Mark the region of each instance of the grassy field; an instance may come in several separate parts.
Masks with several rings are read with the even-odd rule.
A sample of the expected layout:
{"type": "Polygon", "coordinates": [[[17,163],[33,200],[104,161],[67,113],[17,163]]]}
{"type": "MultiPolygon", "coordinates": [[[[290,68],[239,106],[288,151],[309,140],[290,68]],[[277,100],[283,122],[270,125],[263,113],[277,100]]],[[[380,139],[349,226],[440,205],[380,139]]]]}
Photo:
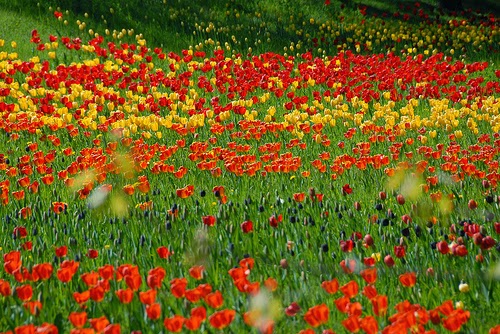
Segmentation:
{"type": "Polygon", "coordinates": [[[440,10],[434,2],[388,2],[239,1],[191,3],[180,1],[76,2],[39,2],[35,7],[18,0],[0,3],[0,214],[2,218],[0,245],[3,267],[0,271],[0,333],[165,333],[169,332],[236,333],[408,333],[500,333],[498,314],[500,295],[500,197],[498,193],[500,141],[500,29],[495,2],[479,13],[466,2],[466,10],[455,13],[440,10]]]}

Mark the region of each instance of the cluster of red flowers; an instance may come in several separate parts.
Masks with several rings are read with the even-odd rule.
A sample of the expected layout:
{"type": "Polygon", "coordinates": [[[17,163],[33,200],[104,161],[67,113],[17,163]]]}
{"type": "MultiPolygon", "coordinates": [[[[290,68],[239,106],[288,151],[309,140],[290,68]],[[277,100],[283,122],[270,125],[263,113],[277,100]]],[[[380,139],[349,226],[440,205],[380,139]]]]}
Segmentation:
{"type": "MultiPolygon", "coordinates": [[[[315,233],[289,233],[291,226],[311,228],[321,219],[326,241],[319,252],[342,256],[337,276],[323,282],[316,289],[336,299],[315,299],[316,306],[294,298],[280,313],[307,327],[301,333],[324,329],[323,333],[333,333],[333,314],[346,331],[372,333],[434,332],[440,328],[458,332],[469,321],[473,310],[447,300],[432,309],[404,300],[391,300],[394,296],[377,284],[382,270],[392,270],[390,281],[403,293],[418,289],[423,269],[416,267],[395,273],[408,258],[421,254],[408,244],[428,227],[432,255],[444,261],[470,259],[474,250],[478,266],[490,262],[500,226],[488,209],[498,205],[500,138],[498,116],[500,81],[483,77],[488,62],[465,63],[440,54],[402,58],[394,54],[360,55],[349,51],[321,59],[308,52],[293,57],[269,52],[247,58],[217,50],[211,56],[201,51],[184,50],[179,54],[146,47],[144,42],[115,44],[100,36],[85,42],[78,38],[50,36],[46,44],[36,29],[30,36],[41,57],[23,61],[7,58],[0,60],[0,128],[7,134],[6,149],[0,155],[0,201],[11,241],[4,242],[0,297],[22,314],[25,324],[8,324],[15,333],[56,333],[63,328],[73,333],[120,333],[126,324],[97,306],[138,308],[144,323],[158,324],[169,332],[223,330],[237,320],[268,334],[280,325],[279,317],[263,316],[255,309],[245,309],[238,300],[253,300],[265,295],[277,299],[279,286],[288,279],[289,264],[285,258],[271,270],[284,270],[283,277],[273,276],[248,254],[234,266],[218,259],[213,269],[195,256],[184,276],[178,256],[187,251],[185,232],[169,246],[152,246],[147,262],[139,262],[136,244],[126,250],[135,262],[126,264],[120,247],[81,245],[74,236],[63,242],[61,235],[79,235],[88,243],[91,223],[84,215],[109,199],[113,208],[130,210],[131,216],[164,219],[167,232],[182,217],[183,227],[194,223],[206,235],[223,232],[240,241],[272,236],[280,243],[283,239],[290,254],[314,247],[315,233]],[[230,217],[240,205],[228,180],[291,182],[298,177],[301,183],[292,189],[276,189],[276,205],[268,204],[272,194],[268,188],[259,205],[259,216],[230,217]],[[475,184],[484,200],[485,224],[469,218],[442,228],[437,222],[447,219],[457,204],[472,213],[483,203],[471,198],[465,205],[457,188],[466,184],[475,184]],[[45,57],[46,45],[60,41],[68,51],[93,58],[77,64],[57,64],[45,57]],[[38,321],[50,306],[48,293],[70,293],[58,325],[38,321]],[[328,229],[332,219],[364,213],[368,218],[344,226],[332,252],[328,229]],[[380,191],[378,198],[354,200],[381,180],[375,178],[388,178],[392,195],[380,191]],[[381,233],[387,225],[402,227],[402,236],[392,243],[393,232],[381,233]],[[40,239],[37,228],[54,232],[54,238],[40,239]],[[283,238],[300,234],[300,244],[283,238]],[[177,202],[168,209],[161,206],[172,199],[177,202]],[[364,206],[372,201],[377,215],[364,206]],[[38,261],[40,254],[55,261],[38,261]],[[168,268],[173,261],[179,261],[179,268],[168,268]],[[329,180],[328,188],[314,183],[329,180]],[[223,277],[212,277],[222,269],[223,277]]],[[[114,230],[108,238],[121,245],[122,229],[114,230]]],[[[143,233],[138,245],[148,244],[143,233]]],[[[367,7],[360,7],[361,15],[367,15],[367,7]]],[[[250,198],[244,205],[252,213],[250,198]]],[[[111,217],[109,226],[119,219],[111,217]]]]}

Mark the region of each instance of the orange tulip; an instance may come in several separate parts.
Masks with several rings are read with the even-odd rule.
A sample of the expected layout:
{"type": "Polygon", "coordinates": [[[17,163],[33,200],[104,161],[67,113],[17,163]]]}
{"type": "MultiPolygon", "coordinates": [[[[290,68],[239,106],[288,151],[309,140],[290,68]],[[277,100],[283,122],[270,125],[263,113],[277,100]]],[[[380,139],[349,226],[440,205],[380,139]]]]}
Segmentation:
{"type": "Polygon", "coordinates": [[[213,327],[220,330],[225,328],[230,325],[230,323],[234,320],[236,312],[235,310],[227,309],[225,310],[219,311],[214,313],[209,317],[209,321],[212,327],[213,327]]]}
{"type": "Polygon", "coordinates": [[[358,332],[360,328],[359,318],[357,317],[352,316],[342,321],[342,324],[349,332],[354,333],[358,332]]]}
{"type": "Polygon", "coordinates": [[[500,334],[500,325],[496,325],[498,326],[493,327],[489,330],[488,334],[500,334]]]}
{"type": "Polygon", "coordinates": [[[376,316],[385,316],[388,306],[388,299],[386,295],[378,295],[371,299],[371,300],[374,313],[376,316]]]}
{"type": "Polygon", "coordinates": [[[104,329],[103,334],[120,334],[121,332],[121,325],[119,324],[108,324],[104,329]]]}
{"type": "Polygon", "coordinates": [[[207,312],[205,308],[206,307],[200,306],[199,307],[193,308],[190,313],[191,315],[191,317],[197,317],[201,319],[203,321],[205,320],[207,316],[207,312]]]}
{"type": "Polygon", "coordinates": [[[71,312],[68,318],[72,325],[77,328],[81,328],[86,324],[87,320],[87,313],[85,312],[71,312]]]}
{"type": "Polygon", "coordinates": [[[27,301],[31,299],[33,294],[33,290],[31,286],[27,284],[22,286],[16,287],[16,293],[19,299],[23,301],[27,301]]]}
{"type": "Polygon", "coordinates": [[[337,298],[334,302],[338,310],[343,313],[347,313],[348,309],[348,306],[350,302],[350,300],[348,297],[344,296],[337,298]]]}
{"type": "Polygon", "coordinates": [[[461,328],[461,326],[467,322],[470,316],[469,312],[468,311],[458,310],[462,312],[455,312],[451,315],[443,320],[443,327],[448,330],[452,332],[458,332],[461,328]]]}
{"type": "Polygon", "coordinates": [[[88,291],[81,292],[83,293],[75,292],[73,293],[73,297],[76,302],[80,304],[86,303],[90,297],[90,291],[86,290],[88,291]]]}
{"type": "Polygon", "coordinates": [[[453,310],[453,302],[450,300],[448,300],[444,302],[439,306],[437,308],[440,313],[446,316],[448,316],[452,314],[453,310]]]}
{"type": "Polygon", "coordinates": [[[255,262],[256,261],[252,258],[250,257],[242,259],[239,263],[240,267],[246,270],[250,270],[253,269],[255,262]]]}
{"type": "Polygon", "coordinates": [[[113,279],[114,273],[114,267],[111,265],[104,265],[98,269],[99,276],[103,279],[105,280],[109,280],[113,279]]]}
{"type": "Polygon", "coordinates": [[[204,266],[200,265],[194,265],[196,266],[192,266],[189,270],[189,273],[194,279],[199,280],[203,278],[204,266]]]}
{"type": "Polygon", "coordinates": [[[150,190],[150,185],[148,180],[146,178],[145,180],[137,184],[137,188],[140,192],[144,194],[149,192],[150,190]]]}
{"type": "Polygon", "coordinates": [[[402,274],[399,276],[399,280],[403,286],[408,287],[413,287],[416,283],[416,274],[415,272],[412,272],[408,273],[402,274]]]}
{"type": "Polygon", "coordinates": [[[155,268],[151,269],[148,273],[147,280],[147,285],[152,289],[157,289],[161,287],[163,282],[163,280],[166,274],[165,269],[158,267],[159,268],[155,268]]]}
{"type": "Polygon", "coordinates": [[[366,317],[361,319],[360,322],[360,328],[367,334],[374,334],[378,333],[378,323],[376,319],[374,317],[370,316],[366,316],[366,317]]]}
{"type": "Polygon", "coordinates": [[[4,262],[4,268],[7,273],[12,275],[14,272],[20,269],[22,264],[21,257],[21,253],[18,251],[11,251],[11,252],[4,254],[3,258],[4,262]]]}
{"type": "Polygon", "coordinates": [[[176,194],[178,197],[183,199],[188,197],[194,194],[194,187],[193,185],[189,185],[182,188],[176,190],[176,194]]]}
{"type": "Polygon", "coordinates": [[[170,281],[170,286],[171,292],[176,298],[180,298],[184,297],[187,285],[187,279],[185,278],[175,278],[170,281]]]}
{"type": "Polygon", "coordinates": [[[336,293],[337,292],[339,288],[339,284],[337,279],[336,278],[329,281],[323,281],[321,285],[322,287],[327,293],[332,294],[336,293]]]}
{"type": "Polygon", "coordinates": [[[351,280],[351,281],[340,287],[340,290],[346,297],[351,298],[352,298],[358,294],[358,292],[359,286],[357,282],[353,280],[351,280]]]}
{"type": "Polygon", "coordinates": [[[54,176],[51,174],[47,174],[43,176],[42,175],[41,181],[42,179],[42,183],[44,183],[46,185],[50,185],[52,184],[54,180],[54,176]]]}
{"type": "Polygon", "coordinates": [[[19,186],[23,187],[24,188],[28,187],[30,184],[30,180],[28,176],[25,176],[25,177],[18,179],[18,182],[19,186]]]}
{"type": "Polygon", "coordinates": [[[220,291],[216,290],[218,291],[213,292],[204,297],[206,304],[212,308],[216,309],[222,306],[224,299],[223,301],[223,297],[220,291]]]}
{"type": "Polygon", "coordinates": [[[294,201],[299,202],[303,202],[305,198],[305,193],[294,193],[293,196],[294,201]]]}
{"type": "Polygon", "coordinates": [[[169,318],[165,318],[164,323],[165,328],[169,331],[172,332],[180,332],[182,329],[183,324],[184,324],[186,319],[183,317],[179,315],[174,315],[173,317],[169,318]]]}
{"type": "Polygon", "coordinates": [[[7,281],[0,279],[0,294],[5,297],[10,296],[12,292],[10,287],[10,283],[7,281]]]}
{"type": "Polygon", "coordinates": [[[197,302],[198,301],[202,298],[202,292],[200,289],[196,288],[193,288],[195,289],[185,290],[185,298],[189,301],[193,303],[197,302]]]}
{"type": "Polygon", "coordinates": [[[80,276],[80,277],[82,280],[87,286],[87,287],[91,287],[96,286],[99,279],[99,277],[98,273],[94,272],[89,272],[91,273],[85,273],[80,276]]]}
{"type": "Polygon", "coordinates": [[[377,269],[375,268],[369,268],[362,270],[360,273],[361,277],[369,284],[373,284],[377,279],[377,269]]]}
{"type": "Polygon", "coordinates": [[[157,293],[156,290],[150,289],[150,290],[143,292],[139,292],[139,298],[142,304],[150,305],[154,303],[155,302],[157,293]]]}
{"type": "Polygon", "coordinates": [[[28,302],[24,302],[23,305],[32,315],[38,315],[41,310],[42,310],[42,303],[39,301],[26,301],[28,302]]]}
{"type": "Polygon", "coordinates": [[[51,276],[53,272],[53,268],[51,264],[49,263],[40,263],[42,264],[37,264],[33,266],[33,272],[34,272],[38,275],[39,279],[44,280],[48,280],[51,276]]]}
{"type": "Polygon", "coordinates": [[[59,280],[64,283],[67,283],[72,280],[74,274],[71,268],[63,268],[58,270],[56,275],[59,280]]]}
{"type": "Polygon", "coordinates": [[[271,277],[269,277],[264,283],[265,287],[270,291],[272,292],[276,290],[278,288],[278,284],[277,280],[271,277]]]}
{"type": "Polygon", "coordinates": [[[133,185],[127,185],[123,186],[122,190],[123,190],[125,194],[129,195],[133,195],[135,191],[135,189],[133,185]]]}
{"type": "Polygon", "coordinates": [[[53,202],[52,204],[52,208],[54,213],[59,214],[66,210],[67,208],[67,204],[63,202],[53,202]]]}
{"type": "Polygon", "coordinates": [[[201,318],[197,317],[190,317],[192,318],[185,319],[184,324],[186,328],[192,331],[195,331],[199,329],[203,320],[201,318]]]}
{"type": "Polygon", "coordinates": [[[32,334],[36,333],[36,327],[32,324],[28,324],[30,325],[24,325],[15,327],[15,331],[14,329],[15,334],[32,334]]]}
{"type": "Polygon", "coordinates": [[[89,289],[91,299],[97,302],[101,302],[104,298],[105,292],[104,288],[101,286],[96,286],[89,289]]]}
{"type": "Polygon", "coordinates": [[[370,300],[376,296],[377,296],[378,293],[376,289],[373,285],[368,285],[364,287],[363,290],[362,294],[368,298],[370,300]]]}
{"type": "Polygon", "coordinates": [[[307,329],[306,329],[299,331],[299,334],[313,334],[317,333],[313,330],[309,328],[307,329]]]}
{"type": "Polygon", "coordinates": [[[131,289],[134,291],[137,291],[142,283],[142,277],[138,274],[134,274],[130,275],[127,275],[124,277],[126,285],[131,289]]]}
{"type": "Polygon", "coordinates": [[[32,211],[31,207],[24,207],[19,210],[19,215],[24,219],[26,219],[32,216],[32,211]]]}
{"type": "Polygon", "coordinates": [[[116,295],[122,304],[128,304],[132,302],[134,294],[134,291],[130,289],[120,289],[116,291],[115,292],[116,295]]]}
{"type": "Polygon", "coordinates": [[[146,308],[146,313],[148,318],[152,320],[156,320],[160,318],[161,314],[161,307],[159,303],[152,303],[154,304],[147,305],[146,308]]]}
{"type": "Polygon", "coordinates": [[[19,201],[20,200],[24,199],[25,195],[25,191],[23,190],[18,191],[12,192],[13,197],[17,200],[19,201]]]}
{"type": "Polygon", "coordinates": [[[362,307],[360,303],[358,302],[354,302],[356,303],[349,303],[347,307],[347,313],[349,317],[354,316],[358,317],[361,316],[362,312],[362,307]]]}
{"type": "Polygon", "coordinates": [[[157,253],[160,258],[163,259],[169,258],[173,253],[174,252],[170,252],[168,248],[164,246],[161,246],[157,248],[157,253]]]}
{"type": "Polygon", "coordinates": [[[93,329],[98,332],[102,332],[109,324],[109,320],[104,316],[100,316],[102,317],[90,319],[89,321],[93,329]]]}
{"type": "Polygon", "coordinates": [[[327,304],[321,304],[313,307],[309,308],[304,317],[307,323],[313,327],[317,327],[327,322],[329,318],[329,308],[325,305],[327,304]]]}

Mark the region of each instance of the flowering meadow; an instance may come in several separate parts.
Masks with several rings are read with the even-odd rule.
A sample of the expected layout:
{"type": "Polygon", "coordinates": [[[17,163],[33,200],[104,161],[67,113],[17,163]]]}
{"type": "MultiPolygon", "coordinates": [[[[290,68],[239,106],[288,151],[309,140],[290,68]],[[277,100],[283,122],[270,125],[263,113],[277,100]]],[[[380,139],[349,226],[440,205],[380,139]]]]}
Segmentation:
{"type": "Polygon", "coordinates": [[[98,33],[78,19],[76,31],[67,28],[76,16],[57,7],[48,9],[54,31],[44,36],[34,26],[29,37],[30,55],[18,53],[18,42],[0,35],[0,231],[0,333],[333,333],[500,333],[500,65],[500,20],[493,15],[472,12],[444,13],[446,20],[435,18],[436,12],[415,2],[393,14],[381,14],[366,6],[347,7],[330,0],[317,7],[339,6],[333,17],[291,18],[282,24],[288,45],[280,50],[267,51],[265,38],[274,39],[273,25],[262,13],[226,10],[249,24],[247,33],[262,42],[245,41],[245,27],[191,21],[194,40],[178,50],[150,43],[146,37],[126,29],[98,33]],[[262,36],[250,26],[253,17],[261,22],[262,36]]]}

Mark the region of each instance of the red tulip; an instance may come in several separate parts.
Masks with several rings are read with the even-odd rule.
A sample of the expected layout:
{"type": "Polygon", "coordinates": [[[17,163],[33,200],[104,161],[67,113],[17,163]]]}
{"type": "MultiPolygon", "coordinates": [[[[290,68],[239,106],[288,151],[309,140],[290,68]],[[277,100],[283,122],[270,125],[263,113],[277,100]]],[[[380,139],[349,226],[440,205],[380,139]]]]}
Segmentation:
{"type": "Polygon", "coordinates": [[[375,268],[369,268],[362,270],[360,273],[361,277],[369,284],[373,284],[377,279],[377,269],[375,268]]]}
{"type": "Polygon", "coordinates": [[[405,256],[406,252],[404,246],[399,245],[394,247],[394,252],[397,258],[403,258],[405,256]]]}
{"type": "Polygon", "coordinates": [[[185,322],[185,318],[179,315],[174,315],[173,317],[164,319],[164,325],[167,330],[171,332],[180,332],[182,331],[182,327],[185,322]]]}
{"type": "Polygon", "coordinates": [[[304,316],[304,318],[308,324],[312,326],[313,327],[317,327],[327,322],[329,318],[329,310],[325,303],[320,305],[317,305],[312,307],[308,310],[304,316]]]}
{"type": "Polygon", "coordinates": [[[363,240],[366,247],[370,247],[373,246],[374,242],[374,241],[371,235],[369,234],[367,234],[365,235],[363,240]]]}
{"type": "Polygon", "coordinates": [[[388,267],[392,267],[396,264],[395,263],[391,255],[388,255],[384,257],[384,262],[388,267]]]}
{"type": "Polygon", "coordinates": [[[396,198],[398,203],[398,204],[402,205],[405,204],[405,199],[403,195],[402,194],[398,194],[396,198]]]}
{"type": "Polygon", "coordinates": [[[332,294],[336,293],[337,292],[339,288],[339,284],[337,279],[335,277],[333,280],[327,281],[323,281],[321,285],[321,286],[327,293],[332,294]]]}
{"type": "Polygon", "coordinates": [[[399,280],[403,286],[408,287],[413,287],[416,283],[416,273],[412,272],[408,273],[406,273],[399,276],[399,280]]]}
{"type": "Polygon", "coordinates": [[[480,244],[481,249],[486,250],[487,250],[495,246],[496,242],[491,236],[487,236],[481,240],[481,246],[480,244]]]}
{"type": "Polygon", "coordinates": [[[441,241],[436,244],[436,249],[442,254],[449,254],[450,252],[449,246],[448,245],[446,241],[441,241]]]}
{"type": "Polygon", "coordinates": [[[291,317],[296,315],[300,310],[301,309],[299,305],[295,302],[292,302],[285,310],[286,315],[291,317]]]}
{"type": "Polygon", "coordinates": [[[216,222],[216,220],[215,216],[210,215],[208,216],[203,216],[202,219],[203,224],[207,226],[214,226],[216,222]]]}
{"type": "Polygon", "coordinates": [[[244,221],[241,225],[241,229],[243,232],[244,233],[249,233],[253,231],[253,223],[251,221],[247,220],[248,221],[244,221]]]}

